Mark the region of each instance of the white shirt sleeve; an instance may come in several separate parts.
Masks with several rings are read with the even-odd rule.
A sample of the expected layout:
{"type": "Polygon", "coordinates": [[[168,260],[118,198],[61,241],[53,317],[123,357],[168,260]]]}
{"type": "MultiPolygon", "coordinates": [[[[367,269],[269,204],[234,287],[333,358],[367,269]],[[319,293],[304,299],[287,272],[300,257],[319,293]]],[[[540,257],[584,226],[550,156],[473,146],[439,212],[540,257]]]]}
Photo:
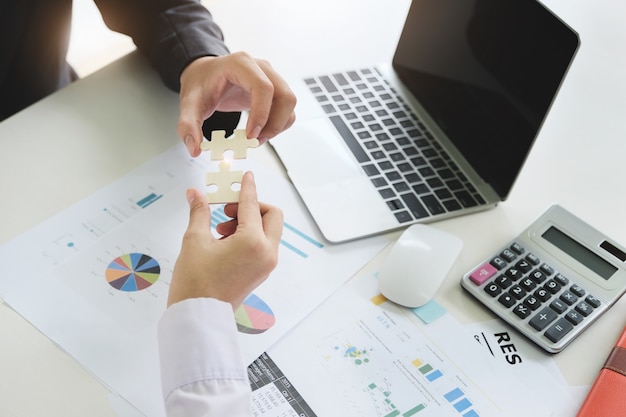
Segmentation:
{"type": "Polygon", "coordinates": [[[169,307],[160,319],[158,327],[158,339],[161,367],[161,379],[167,417],[225,417],[247,417],[252,415],[251,402],[251,389],[247,373],[247,367],[241,354],[233,311],[229,303],[210,298],[198,298],[184,300],[169,307]]]}

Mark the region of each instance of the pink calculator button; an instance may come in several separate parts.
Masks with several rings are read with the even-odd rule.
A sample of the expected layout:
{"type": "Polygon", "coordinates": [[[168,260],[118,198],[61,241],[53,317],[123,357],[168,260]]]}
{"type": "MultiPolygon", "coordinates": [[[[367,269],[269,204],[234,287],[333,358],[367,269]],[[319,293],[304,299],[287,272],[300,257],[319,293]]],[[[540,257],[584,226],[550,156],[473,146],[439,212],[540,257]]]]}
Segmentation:
{"type": "Polygon", "coordinates": [[[481,285],[490,278],[496,273],[497,273],[497,269],[489,263],[485,263],[480,267],[475,270],[470,276],[470,280],[477,285],[481,285]]]}

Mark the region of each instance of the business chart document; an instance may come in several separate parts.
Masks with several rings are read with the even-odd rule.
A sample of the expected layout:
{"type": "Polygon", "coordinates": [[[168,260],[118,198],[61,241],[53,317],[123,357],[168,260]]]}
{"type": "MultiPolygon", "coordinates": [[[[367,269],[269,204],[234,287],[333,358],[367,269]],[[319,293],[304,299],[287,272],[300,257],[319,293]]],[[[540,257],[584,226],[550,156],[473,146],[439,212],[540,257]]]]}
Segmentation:
{"type": "MultiPolygon", "coordinates": [[[[190,159],[183,145],[179,144],[87,198],[0,247],[0,263],[4,266],[0,279],[0,294],[3,300],[65,350],[108,387],[148,417],[163,416],[156,339],[156,325],[165,307],[172,271],[188,221],[189,211],[184,191],[191,186],[205,191],[204,178],[206,171],[217,171],[217,163],[204,156],[190,159]]],[[[284,213],[284,230],[279,251],[279,265],[264,284],[254,291],[235,314],[245,358],[251,363],[299,322],[388,244],[390,238],[381,236],[338,245],[330,244],[323,239],[288,181],[254,161],[254,151],[249,151],[248,159],[232,161],[233,169],[254,171],[260,200],[280,207],[284,213]]],[[[213,226],[227,219],[221,206],[212,206],[213,226]]]]}
{"type": "Polygon", "coordinates": [[[569,392],[541,364],[519,371],[494,359],[474,338],[477,329],[467,329],[448,313],[425,325],[412,310],[397,306],[379,295],[376,274],[365,274],[351,280],[267,352],[273,374],[279,375],[274,386],[255,391],[258,416],[290,416],[421,417],[567,416],[572,414],[556,412],[572,402],[569,392]],[[288,402],[276,394],[286,391],[288,402]],[[290,400],[296,407],[288,406],[290,400]]]}

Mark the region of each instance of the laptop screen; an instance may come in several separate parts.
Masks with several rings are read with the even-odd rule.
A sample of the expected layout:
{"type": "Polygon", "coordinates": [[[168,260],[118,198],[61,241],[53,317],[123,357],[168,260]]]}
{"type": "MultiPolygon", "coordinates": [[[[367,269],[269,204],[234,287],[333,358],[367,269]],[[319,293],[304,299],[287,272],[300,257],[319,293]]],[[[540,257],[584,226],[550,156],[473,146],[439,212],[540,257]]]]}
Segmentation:
{"type": "Polygon", "coordinates": [[[579,41],[577,34],[535,0],[413,0],[393,61],[394,68],[403,82],[476,171],[504,200],[510,191],[578,47],[579,41]]]}

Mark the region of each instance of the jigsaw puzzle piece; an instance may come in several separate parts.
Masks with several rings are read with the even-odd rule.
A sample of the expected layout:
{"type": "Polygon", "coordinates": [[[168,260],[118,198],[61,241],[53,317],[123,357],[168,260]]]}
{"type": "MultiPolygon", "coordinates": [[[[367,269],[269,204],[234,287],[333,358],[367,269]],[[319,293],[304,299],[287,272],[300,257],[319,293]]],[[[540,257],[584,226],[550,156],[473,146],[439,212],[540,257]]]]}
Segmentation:
{"type": "Polygon", "coordinates": [[[206,172],[205,182],[207,186],[215,185],[218,189],[214,192],[208,192],[207,195],[208,202],[212,204],[237,202],[239,199],[239,192],[232,189],[233,184],[241,183],[244,173],[243,171],[231,171],[229,162],[223,161],[219,165],[219,172],[206,172]]]}
{"type": "Polygon", "coordinates": [[[244,129],[235,129],[233,134],[228,138],[225,137],[226,132],[222,130],[211,131],[211,141],[203,141],[201,144],[201,150],[205,151],[209,150],[211,153],[211,160],[224,160],[224,152],[228,150],[233,152],[234,159],[243,159],[247,157],[247,149],[258,147],[259,142],[256,138],[248,139],[246,136],[244,129]]]}

